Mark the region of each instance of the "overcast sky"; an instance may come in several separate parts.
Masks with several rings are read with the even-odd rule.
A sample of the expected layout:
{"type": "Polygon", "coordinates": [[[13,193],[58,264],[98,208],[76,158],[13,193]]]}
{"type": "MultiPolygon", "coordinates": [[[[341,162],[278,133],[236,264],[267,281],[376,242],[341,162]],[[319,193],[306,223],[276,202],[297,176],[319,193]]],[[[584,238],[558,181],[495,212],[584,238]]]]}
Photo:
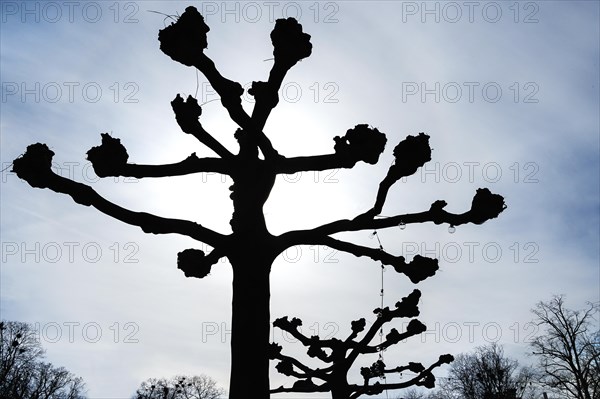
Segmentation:
{"type": "MultiPolygon", "coordinates": [[[[363,122],[387,134],[388,145],[377,166],[360,163],[354,169],[279,177],[265,209],[268,226],[274,234],[354,216],[372,207],[378,186],[392,161],[392,148],[409,134],[429,133],[433,161],[390,191],[383,215],[423,211],[436,199],[447,200],[449,212],[466,211],[477,188],[485,187],[505,197],[508,208],[501,216],[480,226],[459,226],[454,233],[432,223],[377,232],[386,251],[411,258],[417,254],[439,258],[441,272],[417,286],[423,292],[420,318],[428,327],[427,333],[388,350],[383,356],[390,367],[417,360],[429,365],[442,353],[458,354],[495,340],[505,346],[507,354],[527,364],[527,342],[535,332],[529,310],[538,302],[563,293],[572,309],[599,300],[599,3],[595,1],[485,2],[194,2],[210,27],[207,52],[224,76],[244,84],[267,78],[273,58],[269,36],[276,18],[295,16],[312,37],[313,55],[297,64],[286,77],[279,104],[264,129],[278,151],[287,156],[330,153],[334,137],[363,122]]],[[[193,152],[206,157],[212,153],[177,127],[170,104],[178,93],[196,96],[203,105],[202,125],[232,151],[237,150],[232,123],[202,75],[173,61],[159,50],[157,34],[170,20],[157,13],[180,14],[190,2],[8,2],[2,2],[1,41],[1,231],[2,253],[0,318],[36,323],[48,360],[85,378],[91,398],[128,398],[143,379],[151,377],[205,373],[228,387],[232,272],[227,262],[219,263],[205,280],[186,279],[176,266],[177,251],[204,246],[183,236],[151,236],[49,190],[33,189],[10,172],[10,164],[30,143],[45,142],[54,152],[54,171],[92,186],[106,198],[130,209],[196,221],[227,234],[232,208],[228,195],[231,181],[214,175],[142,180],[97,178],[85,158],[87,150],[100,144],[100,133],[109,132],[127,147],[130,162],[152,164],[178,162],[193,152]]],[[[301,317],[304,333],[346,338],[352,319],[373,320],[372,310],[380,305],[381,268],[377,263],[318,246],[288,249],[272,266],[272,319],[285,315],[301,317]]],[[[388,267],[384,273],[385,305],[391,306],[416,286],[388,267]]],[[[289,353],[308,359],[294,340],[274,330],[274,338],[289,353]]],[[[371,230],[345,236],[359,244],[377,246],[371,230]]],[[[291,384],[272,369],[271,385],[291,384]]],[[[245,95],[244,108],[252,109],[251,96],[245,95]]],[[[357,367],[351,379],[361,381],[357,367]]]]}

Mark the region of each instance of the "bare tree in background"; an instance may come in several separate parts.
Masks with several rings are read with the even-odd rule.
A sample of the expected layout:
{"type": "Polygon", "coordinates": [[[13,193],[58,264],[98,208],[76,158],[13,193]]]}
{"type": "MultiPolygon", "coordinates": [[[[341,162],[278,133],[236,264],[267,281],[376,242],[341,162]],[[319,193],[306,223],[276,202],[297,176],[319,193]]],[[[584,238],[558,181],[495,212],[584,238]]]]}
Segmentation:
{"type": "Polygon", "coordinates": [[[599,303],[590,303],[586,309],[574,310],[565,307],[563,296],[554,296],[549,302],[539,302],[532,311],[536,317],[535,322],[545,331],[536,337],[531,344],[534,354],[538,357],[541,370],[540,382],[554,392],[565,398],[582,399],[600,399],[600,334],[596,318],[599,310],[599,303]]]}
{"type": "Polygon", "coordinates": [[[13,171],[32,186],[66,194],[79,204],[92,207],[114,218],[153,234],[181,234],[213,247],[208,255],[198,249],[188,249],[178,254],[177,264],[187,277],[204,278],[221,258],[227,257],[233,269],[233,288],[231,338],[231,373],[229,395],[231,399],[249,398],[264,399],[269,397],[270,274],[273,261],[288,248],[299,245],[322,245],[360,257],[364,256],[393,267],[399,273],[405,274],[415,284],[434,274],[439,266],[430,259],[419,256],[408,262],[401,256],[395,256],[380,249],[362,246],[334,237],[337,233],[390,228],[415,223],[429,222],[457,226],[469,223],[480,224],[497,217],[505,208],[503,197],[483,188],[476,191],[469,210],[456,214],[445,211],[446,201],[438,200],[419,212],[380,217],[389,189],[400,179],[414,174],[430,158],[429,136],[422,133],[408,137],[394,148],[395,162],[381,182],[372,208],[343,220],[330,221],[310,229],[290,231],[274,237],[268,230],[263,208],[279,175],[353,167],[359,162],[376,164],[387,143],[385,134],[367,124],[358,124],[334,139],[333,152],[329,154],[287,157],[278,153],[263,130],[270,114],[278,103],[278,92],[288,71],[313,51],[310,36],[302,31],[302,27],[294,18],[278,19],[271,34],[274,62],[267,81],[254,81],[248,92],[256,99],[251,115],[242,106],[241,97],[244,91],[239,83],[223,77],[215,64],[205,53],[209,28],[195,7],[188,7],[177,21],[159,32],[160,49],[178,63],[199,70],[219,95],[222,104],[239,128],[234,134],[240,148],[234,154],[202,127],[198,119],[202,111],[196,99],[189,97],[185,100],[178,95],[171,103],[177,122],[184,133],[191,134],[215,153],[216,157],[199,158],[193,153],[180,162],[160,165],[142,165],[128,162],[129,155],[119,139],[102,133],[102,144],[89,150],[88,156],[98,177],[129,176],[140,178],[157,178],[209,172],[227,175],[233,180],[231,198],[234,209],[230,222],[231,232],[220,233],[193,221],[172,219],[123,208],[98,194],[92,187],[57,175],[51,169],[53,151],[41,143],[30,145],[24,155],[13,162],[13,171]]]}
{"type": "Polygon", "coordinates": [[[413,388],[407,390],[401,395],[396,397],[395,399],[426,399],[427,397],[425,393],[420,392],[413,388]]]}
{"type": "Polygon", "coordinates": [[[365,329],[367,321],[363,318],[351,322],[352,333],[344,340],[334,338],[322,340],[318,336],[306,337],[299,329],[302,323],[299,319],[295,318],[289,321],[287,317],[277,319],[273,325],[287,332],[308,348],[307,354],[329,365],[324,368],[311,368],[294,358],[281,354],[282,348],[276,344],[271,345],[271,358],[280,360],[276,367],[280,373],[297,378],[293,386],[273,389],[271,393],[292,392],[331,392],[333,399],[356,399],[363,395],[375,395],[387,390],[403,389],[413,386],[422,386],[430,389],[435,386],[435,378],[432,372],[434,368],[454,361],[450,354],[441,355],[438,360],[426,368],[420,363],[410,362],[406,365],[388,368],[381,357],[370,367],[361,368],[363,384],[353,384],[348,381],[348,374],[354,362],[362,355],[379,353],[406,339],[425,332],[427,327],[417,319],[412,319],[401,334],[393,327],[379,345],[371,343],[384,324],[396,318],[412,318],[419,315],[418,303],[421,295],[420,290],[415,290],[396,304],[395,309],[381,308],[373,310],[377,317],[360,339],[358,338],[365,329]],[[371,382],[391,374],[400,374],[405,371],[413,372],[415,376],[404,382],[371,382]],[[319,385],[312,381],[317,380],[319,385]]]}
{"type": "Polygon", "coordinates": [[[162,378],[150,378],[143,382],[132,399],[219,399],[225,394],[225,390],[218,387],[216,381],[206,375],[192,376],[179,375],[170,379],[162,378]]]}
{"type": "Polygon", "coordinates": [[[443,381],[441,389],[445,398],[478,399],[531,399],[536,398],[536,393],[532,384],[534,380],[534,371],[527,367],[519,367],[518,362],[505,356],[502,346],[494,343],[479,347],[472,353],[460,354],[456,356],[455,360],[450,366],[448,377],[443,381]]]}
{"type": "Polygon", "coordinates": [[[44,351],[32,326],[26,323],[11,321],[1,321],[0,326],[0,398],[5,399],[82,399],[85,386],[82,379],[74,375],[62,367],[56,367],[49,363],[42,362],[44,351]]]}

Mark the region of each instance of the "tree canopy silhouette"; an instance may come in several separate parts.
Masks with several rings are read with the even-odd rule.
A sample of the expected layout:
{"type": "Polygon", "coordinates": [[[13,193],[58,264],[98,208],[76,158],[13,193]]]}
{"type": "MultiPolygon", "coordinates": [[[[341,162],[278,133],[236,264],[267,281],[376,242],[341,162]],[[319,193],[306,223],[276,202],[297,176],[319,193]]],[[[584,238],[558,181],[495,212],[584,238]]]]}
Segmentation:
{"type": "Polygon", "coordinates": [[[328,222],[313,228],[289,231],[276,236],[268,231],[263,209],[278,175],[353,167],[359,162],[376,164],[387,143],[385,134],[367,124],[359,124],[333,138],[333,153],[286,158],[276,150],[263,129],[269,116],[278,103],[278,92],[288,71],[312,52],[311,38],[294,18],[278,19],[270,36],[273,46],[274,63],[266,81],[254,81],[248,91],[256,100],[251,115],[242,106],[243,87],[238,83],[223,76],[206,52],[209,28],[196,8],[189,6],[176,22],[159,31],[160,49],[175,61],[200,71],[220,97],[221,103],[238,127],[234,134],[240,148],[234,153],[221,144],[214,134],[205,130],[199,120],[203,109],[192,96],[184,99],[178,94],[171,102],[176,120],[183,132],[191,135],[214,152],[217,156],[200,158],[194,153],[176,163],[157,165],[142,165],[129,162],[129,154],[119,139],[103,132],[101,145],[88,150],[88,157],[98,177],[125,176],[148,178],[177,176],[203,172],[226,174],[233,180],[230,196],[234,209],[230,222],[231,232],[218,232],[193,221],[167,218],[122,207],[101,196],[92,187],[57,175],[50,168],[54,153],[43,143],[29,145],[24,155],[14,160],[13,171],[33,187],[44,188],[68,195],[77,203],[92,207],[114,218],[153,234],[178,234],[190,237],[213,248],[209,253],[193,248],[180,252],[177,257],[177,265],[187,277],[204,278],[219,259],[227,257],[233,270],[230,398],[247,398],[250,391],[253,398],[269,398],[270,310],[270,288],[269,277],[273,261],[286,249],[298,245],[324,245],[359,257],[364,256],[392,267],[415,283],[434,275],[438,267],[436,260],[418,256],[409,261],[402,256],[395,256],[380,249],[367,247],[333,237],[337,233],[388,228],[403,224],[430,222],[455,226],[469,223],[480,224],[497,217],[505,208],[503,197],[482,187],[476,191],[469,209],[459,215],[445,211],[446,201],[437,200],[420,212],[380,217],[390,187],[400,179],[411,175],[432,157],[428,135],[421,133],[401,141],[394,149],[395,162],[381,182],[373,206],[360,215],[328,222]]]}
{"type": "Polygon", "coordinates": [[[220,399],[225,392],[224,390],[218,387],[216,381],[205,375],[185,376],[187,375],[178,375],[169,379],[163,378],[150,378],[142,382],[131,399],[162,399],[166,398],[171,399],[220,399]]]}
{"type": "Polygon", "coordinates": [[[536,317],[534,322],[543,328],[543,333],[535,337],[531,343],[533,354],[537,356],[541,370],[540,381],[544,386],[557,393],[562,397],[577,399],[600,399],[600,331],[594,328],[593,322],[600,309],[600,303],[590,303],[586,309],[577,310],[569,309],[565,305],[563,296],[554,296],[548,302],[540,301],[532,311],[536,317]]]}
{"type": "Polygon", "coordinates": [[[85,386],[82,378],[76,376],[63,367],[58,367],[42,361],[45,352],[40,343],[33,326],[27,323],[11,321],[1,321],[0,326],[0,398],[21,399],[41,398],[50,399],[83,399],[85,386]]]}
{"type": "Polygon", "coordinates": [[[349,384],[347,377],[348,371],[360,355],[381,352],[403,340],[426,331],[426,326],[417,319],[412,319],[406,327],[405,332],[400,333],[393,327],[380,344],[372,346],[371,342],[383,325],[397,318],[411,318],[419,315],[418,302],[421,295],[420,290],[415,290],[409,295],[397,303],[392,311],[388,307],[375,309],[376,319],[361,339],[356,339],[366,328],[366,320],[362,318],[351,322],[352,333],[343,341],[336,338],[324,340],[317,336],[307,337],[298,329],[303,322],[296,318],[289,321],[287,317],[275,319],[274,326],[286,331],[308,348],[307,354],[329,364],[327,368],[312,368],[305,365],[298,360],[282,354],[282,348],[276,343],[271,344],[271,358],[280,360],[276,368],[280,373],[298,378],[292,387],[272,389],[271,393],[288,392],[332,392],[332,399],[356,399],[363,395],[372,395],[381,393],[385,390],[400,389],[412,386],[434,387],[436,381],[431,371],[438,366],[453,362],[453,356],[448,354],[440,356],[438,360],[426,369],[421,363],[411,362],[406,365],[387,369],[382,357],[370,367],[361,367],[361,374],[364,380],[362,384],[349,384]],[[407,370],[416,375],[406,382],[390,383],[371,382],[372,379],[381,378],[387,374],[400,373],[407,370]],[[322,380],[323,384],[314,384],[313,379],[322,380]]]}
{"type": "Polygon", "coordinates": [[[535,378],[535,371],[528,367],[520,367],[516,360],[506,357],[502,346],[494,343],[483,346],[477,347],[474,352],[457,355],[455,360],[450,367],[448,378],[442,383],[442,390],[444,398],[483,399],[533,399],[539,397],[532,384],[535,378]]]}

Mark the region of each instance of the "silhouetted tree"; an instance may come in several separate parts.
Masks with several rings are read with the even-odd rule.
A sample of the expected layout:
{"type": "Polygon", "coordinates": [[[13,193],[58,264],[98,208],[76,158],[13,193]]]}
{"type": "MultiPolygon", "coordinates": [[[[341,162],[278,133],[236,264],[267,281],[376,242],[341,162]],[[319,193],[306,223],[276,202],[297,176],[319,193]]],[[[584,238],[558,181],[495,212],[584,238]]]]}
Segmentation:
{"type": "Polygon", "coordinates": [[[564,296],[554,296],[549,302],[539,302],[532,311],[536,317],[535,322],[544,329],[543,333],[535,337],[531,345],[534,353],[539,359],[539,365],[542,370],[540,381],[546,387],[566,398],[587,399],[600,399],[600,332],[593,327],[594,318],[598,313],[599,303],[590,303],[586,309],[574,310],[564,307],[564,296]]]}
{"type": "Polygon", "coordinates": [[[83,398],[84,383],[82,379],[74,375],[62,367],[56,367],[49,363],[41,362],[44,352],[32,326],[26,323],[10,321],[1,321],[0,326],[0,399],[78,399],[83,398]]]}
{"type": "Polygon", "coordinates": [[[286,157],[278,153],[263,130],[269,115],[278,102],[278,91],[288,71],[297,63],[311,54],[310,36],[302,31],[302,27],[294,18],[278,19],[270,36],[274,47],[274,63],[267,81],[254,81],[248,93],[255,97],[255,106],[250,116],[241,105],[242,85],[222,76],[214,63],[205,53],[208,28],[199,12],[193,7],[188,7],[177,21],[159,32],[160,49],[175,61],[198,69],[207,79],[219,96],[230,117],[239,127],[234,135],[239,145],[237,154],[232,153],[202,127],[198,119],[202,111],[196,99],[189,97],[185,100],[178,95],[171,103],[177,121],[183,132],[191,134],[219,156],[199,158],[193,153],[181,162],[162,165],[140,165],[128,162],[128,152],[118,139],[102,133],[102,144],[88,151],[88,156],[98,177],[131,176],[139,178],[176,176],[204,172],[212,172],[228,175],[234,182],[231,195],[234,209],[230,222],[231,233],[219,233],[193,221],[170,219],[123,208],[102,197],[91,187],[57,175],[50,168],[53,152],[44,143],[30,145],[24,155],[13,162],[13,171],[33,187],[46,188],[71,196],[75,202],[89,206],[123,222],[140,227],[145,233],[162,234],[175,233],[191,237],[214,248],[207,254],[197,249],[188,249],[178,254],[178,267],[189,277],[203,278],[220,258],[227,257],[233,268],[230,398],[247,398],[250,391],[253,398],[262,399],[269,397],[269,372],[270,292],[269,279],[272,262],[287,248],[298,245],[323,245],[358,256],[364,256],[394,267],[397,272],[405,274],[415,283],[434,274],[438,266],[416,258],[408,264],[402,256],[394,256],[377,248],[370,248],[332,237],[337,233],[388,228],[404,224],[431,222],[456,226],[468,223],[480,224],[499,215],[505,207],[503,198],[485,189],[478,189],[469,210],[461,214],[445,212],[446,201],[438,200],[422,212],[375,218],[381,212],[388,190],[398,180],[413,173],[430,159],[429,136],[422,133],[401,142],[394,150],[395,162],[381,183],[373,208],[356,217],[327,223],[310,229],[291,231],[275,236],[269,233],[262,208],[275,184],[276,175],[354,167],[360,161],[375,165],[387,142],[386,135],[365,124],[356,125],[341,136],[334,137],[333,153],[313,156],[286,157]]]}
{"type": "Polygon", "coordinates": [[[414,389],[408,389],[401,395],[395,398],[398,399],[426,399],[426,395],[414,389]]]}
{"type": "Polygon", "coordinates": [[[282,348],[275,343],[271,345],[271,358],[279,360],[277,370],[282,374],[299,378],[292,387],[286,388],[282,387],[271,390],[272,393],[287,392],[332,392],[332,399],[353,399],[361,396],[378,394],[386,390],[399,389],[415,386],[433,387],[436,379],[431,372],[434,368],[452,361],[453,357],[449,354],[440,356],[438,360],[427,368],[420,363],[411,362],[406,365],[388,369],[382,359],[378,360],[370,367],[361,367],[361,374],[364,380],[362,385],[348,383],[347,375],[349,370],[360,355],[378,353],[403,340],[426,331],[426,326],[416,319],[412,319],[407,326],[405,332],[401,333],[394,328],[387,334],[384,341],[377,345],[371,345],[371,342],[384,324],[396,318],[411,318],[419,315],[418,302],[421,295],[420,290],[414,290],[409,296],[396,303],[396,307],[393,311],[387,307],[373,310],[377,318],[362,338],[357,339],[366,327],[366,320],[362,318],[351,323],[352,333],[343,341],[336,338],[323,340],[316,336],[308,337],[302,334],[298,328],[302,323],[297,317],[289,321],[287,317],[277,319],[273,325],[289,333],[307,347],[307,354],[329,364],[326,368],[311,368],[297,360],[281,353],[282,348]],[[380,382],[370,383],[371,379],[380,378],[390,373],[401,373],[407,370],[417,375],[406,382],[380,384],[380,382]],[[313,379],[324,381],[321,385],[314,384],[313,379]]]}
{"type": "Polygon", "coordinates": [[[179,375],[170,379],[160,378],[151,378],[143,382],[132,399],[218,399],[225,394],[225,390],[218,387],[216,381],[206,375],[192,376],[179,375]]]}
{"type": "Polygon", "coordinates": [[[531,384],[534,379],[533,371],[527,367],[520,367],[516,360],[505,357],[502,346],[495,343],[479,347],[472,353],[456,355],[455,361],[451,365],[447,379],[442,384],[442,391],[447,398],[477,399],[507,399],[534,398],[535,391],[531,384]]]}

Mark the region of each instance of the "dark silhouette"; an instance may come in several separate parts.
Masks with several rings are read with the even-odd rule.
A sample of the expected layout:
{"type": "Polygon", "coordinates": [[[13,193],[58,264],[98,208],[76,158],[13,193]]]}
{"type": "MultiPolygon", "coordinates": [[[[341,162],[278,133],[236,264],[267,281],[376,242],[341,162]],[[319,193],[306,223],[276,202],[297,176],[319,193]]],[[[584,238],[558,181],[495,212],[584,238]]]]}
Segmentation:
{"type": "Polygon", "coordinates": [[[225,393],[224,389],[218,388],[216,381],[206,375],[192,376],[178,375],[170,379],[160,378],[150,378],[143,382],[131,399],[162,399],[166,398],[171,399],[220,399],[225,393]]]}
{"type": "Polygon", "coordinates": [[[50,363],[46,363],[42,361],[45,352],[40,343],[32,326],[26,323],[11,321],[1,321],[0,326],[0,398],[21,399],[41,398],[54,399],[84,399],[83,393],[85,386],[83,380],[62,367],[56,367],[50,363]]]}
{"type": "Polygon", "coordinates": [[[233,284],[230,398],[267,398],[269,394],[269,337],[270,325],[269,302],[270,295],[269,278],[271,266],[275,258],[288,248],[297,245],[323,245],[390,265],[416,283],[434,274],[438,263],[419,256],[407,264],[402,256],[394,256],[379,249],[365,247],[331,237],[338,232],[381,229],[404,224],[430,222],[455,226],[470,223],[480,224],[499,215],[505,207],[503,198],[487,189],[478,189],[469,210],[461,214],[445,212],[446,201],[438,200],[423,212],[375,218],[382,208],[389,188],[399,178],[410,175],[430,159],[429,137],[423,134],[405,139],[394,150],[395,162],[382,182],[373,208],[354,218],[330,222],[310,229],[290,231],[275,237],[268,231],[263,212],[263,206],[269,196],[277,175],[353,167],[359,160],[374,165],[385,148],[386,138],[384,134],[366,124],[360,124],[348,130],[345,135],[334,138],[334,152],[329,154],[288,158],[277,152],[263,130],[268,117],[278,102],[278,91],[288,70],[311,53],[310,36],[302,31],[301,25],[293,18],[277,20],[271,38],[274,48],[274,63],[267,81],[254,81],[249,91],[256,101],[252,114],[248,115],[241,105],[242,85],[222,76],[212,60],[204,53],[209,29],[195,7],[188,7],[177,21],[159,32],[160,49],[174,60],[202,72],[219,96],[230,117],[240,128],[234,133],[240,147],[237,155],[231,152],[202,127],[198,120],[202,111],[195,98],[189,97],[185,100],[178,95],[171,103],[178,123],[184,132],[192,135],[216,153],[219,157],[199,158],[193,153],[181,162],[163,165],[141,165],[129,163],[127,151],[118,139],[103,133],[101,146],[90,149],[88,156],[98,176],[168,177],[201,172],[215,172],[230,176],[233,180],[231,197],[234,209],[230,222],[232,233],[219,233],[193,221],[170,219],[122,208],[102,197],[89,186],[62,177],[52,172],[50,166],[53,153],[45,144],[31,144],[24,155],[14,161],[13,171],[33,187],[46,188],[71,196],[76,202],[96,209],[126,223],[141,227],[144,232],[156,234],[176,233],[191,237],[212,247],[208,254],[194,248],[178,253],[178,267],[189,277],[203,278],[220,258],[228,257],[233,269],[233,284]]]}
{"type": "Polygon", "coordinates": [[[441,397],[445,398],[478,399],[537,399],[539,395],[533,385],[535,373],[530,367],[520,367],[517,361],[505,356],[503,346],[493,343],[485,346],[477,347],[473,353],[460,354],[456,356],[455,361],[451,364],[447,379],[441,385],[441,397]]]}
{"type": "Polygon", "coordinates": [[[395,398],[393,399],[428,399],[424,393],[418,391],[414,388],[412,388],[405,391],[404,391],[402,395],[395,398]]]}
{"type": "Polygon", "coordinates": [[[599,303],[590,303],[586,309],[574,310],[565,307],[563,296],[554,296],[549,302],[539,302],[532,312],[536,315],[535,323],[542,327],[543,333],[536,336],[531,344],[533,354],[538,357],[541,370],[540,383],[560,397],[578,399],[600,399],[600,331],[593,325],[595,317],[599,314],[599,303]]]}
{"type": "Polygon", "coordinates": [[[277,319],[273,325],[289,333],[308,348],[307,354],[329,364],[326,368],[313,369],[296,360],[281,353],[282,348],[275,343],[271,345],[271,358],[280,360],[276,368],[282,374],[298,378],[291,388],[282,387],[271,390],[272,393],[287,392],[332,392],[332,399],[354,399],[364,395],[374,395],[386,390],[406,388],[412,386],[434,387],[435,378],[431,372],[434,368],[453,361],[453,357],[448,354],[440,356],[438,360],[426,369],[421,363],[411,362],[407,365],[388,369],[381,358],[368,368],[360,368],[364,381],[362,385],[350,384],[347,379],[347,373],[360,355],[380,352],[405,339],[426,331],[426,326],[416,319],[410,320],[404,333],[400,333],[393,327],[386,336],[384,341],[377,345],[371,345],[371,342],[384,324],[396,318],[411,318],[419,315],[418,302],[421,295],[420,290],[414,290],[409,296],[396,303],[396,309],[391,310],[387,307],[373,310],[378,317],[361,339],[357,340],[358,335],[365,330],[366,320],[362,318],[351,323],[352,333],[343,341],[336,338],[322,340],[317,336],[307,337],[297,329],[302,323],[297,317],[289,321],[287,317],[277,319]],[[380,378],[389,373],[400,373],[407,370],[417,375],[406,382],[383,384],[377,382],[370,384],[371,379],[380,378]],[[322,380],[323,384],[314,384],[313,379],[322,380]]]}

